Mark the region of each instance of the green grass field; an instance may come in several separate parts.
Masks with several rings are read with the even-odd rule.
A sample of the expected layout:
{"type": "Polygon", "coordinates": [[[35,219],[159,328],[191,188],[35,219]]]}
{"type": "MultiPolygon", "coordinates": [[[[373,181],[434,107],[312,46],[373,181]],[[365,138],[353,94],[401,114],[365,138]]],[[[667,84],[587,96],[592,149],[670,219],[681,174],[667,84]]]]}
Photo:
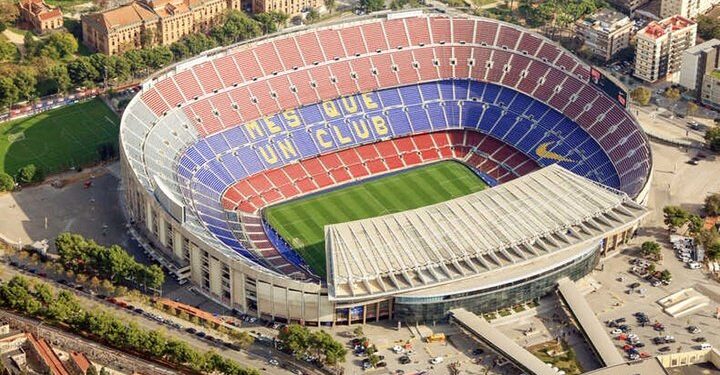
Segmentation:
{"type": "Polygon", "coordinates": [[[119,119],[99,98],[89,101],[64,107],[41,113],[32,117],[11,121],[0,125],[0,171],[14,176],[19,168],[31,163],[41,168],[47,174],[64,171],[71,167],[91,164],[99,160],[98,145],[112,143],[117,150],[118,139],[119,119]]]}
{"type": "Polygon", "coordinates": [[[464,165],[453,161],[444,161],[372,180],[368,182],[345,187],[325,193],[298,199],[267,208],[264,212],[266,220],[281,234],[305,260],[315,273],[322,277],[326,274],[325,262],[324,225],[346,222],[408,210],[437,203],[485,189],[486,184],[464,165]]]}

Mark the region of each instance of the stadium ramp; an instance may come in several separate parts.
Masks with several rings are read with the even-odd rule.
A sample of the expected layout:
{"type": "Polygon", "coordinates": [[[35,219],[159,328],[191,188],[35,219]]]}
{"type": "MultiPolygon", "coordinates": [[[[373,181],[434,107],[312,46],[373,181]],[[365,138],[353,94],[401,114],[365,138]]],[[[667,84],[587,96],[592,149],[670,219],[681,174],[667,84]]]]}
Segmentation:
{"type": "Polygon", "coordinates": [[[558,281],[558,290],[561,298],[570,311],[572,316],[579,326],[594,352],[604,367],[618,365],[625,362],[590,306],[573,281],[568,278],[563,278],[558,281]]]}
{"type": "Polygon", "coordinates": [[[557,373],[550,367],[514,341],[489,324],[485,319],[481,318],[465,309],[462,308],[450,310],[451,321],[472,337],[480,341],[505,358],[512,362],[525,373],[536,375],[553,375],[557,373]]]}

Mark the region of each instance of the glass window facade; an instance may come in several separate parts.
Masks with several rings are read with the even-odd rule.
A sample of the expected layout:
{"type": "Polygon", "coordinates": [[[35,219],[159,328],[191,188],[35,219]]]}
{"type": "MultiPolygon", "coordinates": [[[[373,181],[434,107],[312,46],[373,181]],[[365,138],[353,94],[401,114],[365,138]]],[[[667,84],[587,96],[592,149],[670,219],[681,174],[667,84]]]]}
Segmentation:
{"type": "Polygon", "coordinates": [[[541,273],[491,288],[484,288],[480,287],[476,290],[443,296],[431,297],[395,297],[395,305],[394,318],[408,323],[417,322],[444,321],[447,317],[447,311],[456,308],[463,308],[475,313],[483,313],[495,311],[500,309],[539,298],[555,290],[559,279],[566,277],[576,280],[586,275],[593,270],[599,260],[601,246],[599,245],[582,256],[541,273]]]}

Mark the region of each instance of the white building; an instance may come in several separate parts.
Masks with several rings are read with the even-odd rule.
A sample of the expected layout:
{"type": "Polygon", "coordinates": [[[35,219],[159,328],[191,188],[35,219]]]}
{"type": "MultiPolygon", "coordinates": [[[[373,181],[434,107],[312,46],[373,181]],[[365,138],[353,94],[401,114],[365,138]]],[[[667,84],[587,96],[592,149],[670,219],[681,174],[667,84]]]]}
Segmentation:
{"type": "Polygon", "coordinates": [[[697,96],[701,91],[704,76],[718,67],[718,60],[720,57],[719,51],[720,47],[720,40],[716,39],[712,39],[683,51],[680,75],[679,84],[690,92],[692,92],[697,96]]]}
{"type": "Polygon", "coordinates": [[[660,17],[667,18],[677,14],[687,18],[694,18],[698,15],[704,14],[707,11],[713,6],[719,3],[720,1],[716,0],[662,0],[661,7],[660,17]]]}
{"type": "Polygon", "coordinates": [[[666,76],[671,81],[678,81],[681,66],[682,52],[695,45],[697,26],[695,22],[685,17],[676,15],[657,22],[652,22],[638,32],[636,36],[637,40],[636,51],[635,70],[634,75],[640,79],[650,82],[654,82],[666,76]]]}
{"type": "Polygon", "coordinates": [[[628,47],[630,36],[632,29],[632,23],[626,15],[610,9],[602,9],[594,14],[585,17],[576,23],[576,28],[578,35],[582,37],[584,41],[584,45],[587,46],[594,56],[606,61],[611,59],[616,53],[623,49],[628,47]]]}

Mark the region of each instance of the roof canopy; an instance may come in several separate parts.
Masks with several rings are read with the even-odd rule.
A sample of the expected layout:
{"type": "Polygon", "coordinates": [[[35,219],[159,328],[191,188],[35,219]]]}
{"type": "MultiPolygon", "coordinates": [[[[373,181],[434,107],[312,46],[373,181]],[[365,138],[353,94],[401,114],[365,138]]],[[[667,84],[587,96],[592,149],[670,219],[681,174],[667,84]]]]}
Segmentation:
{"type": "Polygon", "coordinates": [[[437,204],[399,213],[351,222],[325,226],[325,232],[329,295],[331,299],[344,300],[415,290],[474,276],[513,265],[521,265],[537,258],[592,239],[600,239],[604,233],[637,220],[648,211],[630,199],[626,194],[599,184],[571,172],[556,164],[496,187],[437,204]]]}

